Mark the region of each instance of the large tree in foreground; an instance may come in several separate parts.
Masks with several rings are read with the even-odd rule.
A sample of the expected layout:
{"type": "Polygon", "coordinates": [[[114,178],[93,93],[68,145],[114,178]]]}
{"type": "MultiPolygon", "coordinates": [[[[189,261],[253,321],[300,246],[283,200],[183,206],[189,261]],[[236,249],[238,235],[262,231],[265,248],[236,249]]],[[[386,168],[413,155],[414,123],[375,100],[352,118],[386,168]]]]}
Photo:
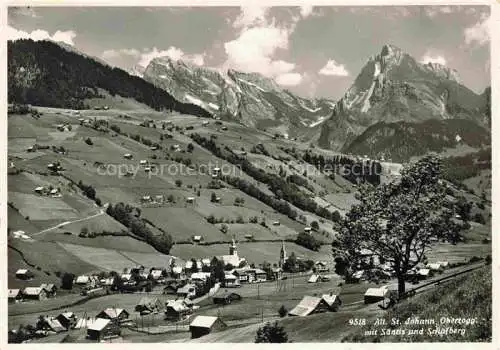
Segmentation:
{"type": "Polygon", "coordinates": [[[370,185],[360,187],[357,197],[359,204],[353,206],[341,222],[339,235],[332,244],[338,272],[342,273],[348,279],[359,266],[367,251],[390,264],[398,280],[398,292],[401,297],[405,291],[405,275],[422,260],[433,242],[445,238],[455,238],[458,234],[458,226],[452,222],[452,212],[445,207],[446,201],[445,186],[440,177],[440,160],[433,156],[427,156],[407,166],[402,170],[400,178],[396,181],[374,187],[370,185]]]}

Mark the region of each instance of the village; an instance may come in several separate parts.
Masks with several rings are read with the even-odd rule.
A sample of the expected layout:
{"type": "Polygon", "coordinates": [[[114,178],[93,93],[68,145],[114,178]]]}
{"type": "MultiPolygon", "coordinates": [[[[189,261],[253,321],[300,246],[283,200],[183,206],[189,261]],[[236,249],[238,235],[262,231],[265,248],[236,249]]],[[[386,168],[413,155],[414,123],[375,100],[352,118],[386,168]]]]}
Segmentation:
{"type": "MultiPolygon", "coordinates": [[[[208,334],[247,324],[234,317],[223,317],[230,306],[243,307],[246,303],[261,299],[273,300],[273,295],[295,295],[287,304],[292,304],[289,310],[283,305],[275,310],[256,310],[263,320],[266,312],[266,317],[303,317],[324,312],[337,312],[343,308],[353,310],[376,304],[379,310],[389,309],[397,299],[397,286],[390,282],[393,274],[387,264],[379,264],[367,251],[362,268],[354,273],[350,288],[355,287],[358,295],[353,299],[349,292],[344,296],[343,284],[335,273],[331,273],[327,263],[322,261],[308,262],[309,266],[296,257],[292,257],[296,265],[291,269],[284,241],[279,254],[279,261],[273,266],[250,267],[243,258],[238,255],[237,244],[233,239],[229,247],[229,254],[218,257],[188,260],[181,264],[172,258],[168,266],[147,268],[139,266],[124,269],[120,274],[116,272],[74,276],[62,276],[62,285],[47,284],[21,289],[8,289],[8,300],[10,304],[42,303],[59,298],[58,292],[71,285],[71,293],[79,293],[89,301],[115,296],[113,303],[105,307],[106,301],[95,304],[102,309],[87,308],[84,304],[75,309],[56,307],[54,314],[48,311],[41,315],[32,314],[31,321],[22,328],[14,328],[9,331],[9,338],[14,342],[23,342],[63,335],[76,341],[105,342],[120,341],[123,332],[141,332],[151,335],[177,336],[182,335],[195,339],[208,334]],[[376,285],[366,279],[376,272],[382,279],[376,285]]],[[[408,283],[416,285],[440,276],[448,270],[455,271],[468,263],[450,265],[447,261],[438,261],[420,266],[408,274],[408,283]]],[[[17,279],[29,281],[33,274],[27,269],[19,269],[16,274],[17,279]]],[[[22,318],[27,321],[28,314],[22,318]]]]}

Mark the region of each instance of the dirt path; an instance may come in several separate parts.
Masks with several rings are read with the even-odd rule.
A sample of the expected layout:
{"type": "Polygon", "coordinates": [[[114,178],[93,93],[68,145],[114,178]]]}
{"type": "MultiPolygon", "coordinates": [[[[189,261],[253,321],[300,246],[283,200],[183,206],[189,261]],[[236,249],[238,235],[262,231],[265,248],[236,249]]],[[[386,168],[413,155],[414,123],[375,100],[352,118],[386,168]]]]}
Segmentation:
{"type": "Polygon", "coordinates": [[[77,219],[78,220],[68,221],[64,222],[51,227],[38,232],[31,235],[31,237],[50,231],[54,229],[62,227],[62,226],[70,224],[87,220],[100,216],[105,214],[105,212],[102,208],[101,210],[100,208],[99,213],[83,218],[77,219]]]}

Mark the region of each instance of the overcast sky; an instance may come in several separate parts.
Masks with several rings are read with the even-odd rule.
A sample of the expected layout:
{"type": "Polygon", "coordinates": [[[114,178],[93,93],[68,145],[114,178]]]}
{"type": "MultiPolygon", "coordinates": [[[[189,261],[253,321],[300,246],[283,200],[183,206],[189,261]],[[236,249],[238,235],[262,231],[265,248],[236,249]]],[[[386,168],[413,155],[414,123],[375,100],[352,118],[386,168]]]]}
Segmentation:
{"type": "Polygon", "coordinates": [[[369,57],[380,52],[383,45],[389,43],[399,47],[420,61],[439,62],[457,70],[464,84],[480,94],[490,83],[489,22],[489,7],[481,6],[409,6],[403,7],[282,7],[264,8],[258,7],[138,8],[46,7],[10,8],[8,34],[10,39],[30,37],[36,40],[47,39],[66,42],[81,51],[125,69],[138,65],[146,66],[153,57],[164,56],[185,60],[197,65],[221,69],[231,68],[249,72],[257,72],[274,79],[279,84],[303,96],[341,98],[369,57]]]}

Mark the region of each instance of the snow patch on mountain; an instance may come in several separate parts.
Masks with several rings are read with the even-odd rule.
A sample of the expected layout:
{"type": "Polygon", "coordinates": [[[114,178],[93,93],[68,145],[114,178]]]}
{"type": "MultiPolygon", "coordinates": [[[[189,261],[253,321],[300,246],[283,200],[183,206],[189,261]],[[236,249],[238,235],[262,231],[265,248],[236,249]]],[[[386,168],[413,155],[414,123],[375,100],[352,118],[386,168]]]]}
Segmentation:
{"type": "Polygon", "coordinates": [[[246,84],[254,87],[258,89],[263,92],[265,92],[267,91],[257,85],[251,82],[244,80],[240,78],[236,78],[237,80],[246,84]]]}
{"type": "Polygon", "coordinates": [[[309,124],[309,127],[312,128],[322,123],[329,118],[326,116],[321,116],[323,117],[319,117],[317,121],[314,122],[309,124]]]}
{"type": "Polygon", "coordinates": [[[188,94],[184,94],[186,95],[184,96],[186,100],[193,104],[195,104],[201,107],[204,107],[205,105],[206,104],[202,101],[188,94]]]}
{"type": "Polygon", "coordinates": [[[208,103],[208,107],[209,106],[214,109],[219,110],[219,106],[213,103],[208,103]]]}

